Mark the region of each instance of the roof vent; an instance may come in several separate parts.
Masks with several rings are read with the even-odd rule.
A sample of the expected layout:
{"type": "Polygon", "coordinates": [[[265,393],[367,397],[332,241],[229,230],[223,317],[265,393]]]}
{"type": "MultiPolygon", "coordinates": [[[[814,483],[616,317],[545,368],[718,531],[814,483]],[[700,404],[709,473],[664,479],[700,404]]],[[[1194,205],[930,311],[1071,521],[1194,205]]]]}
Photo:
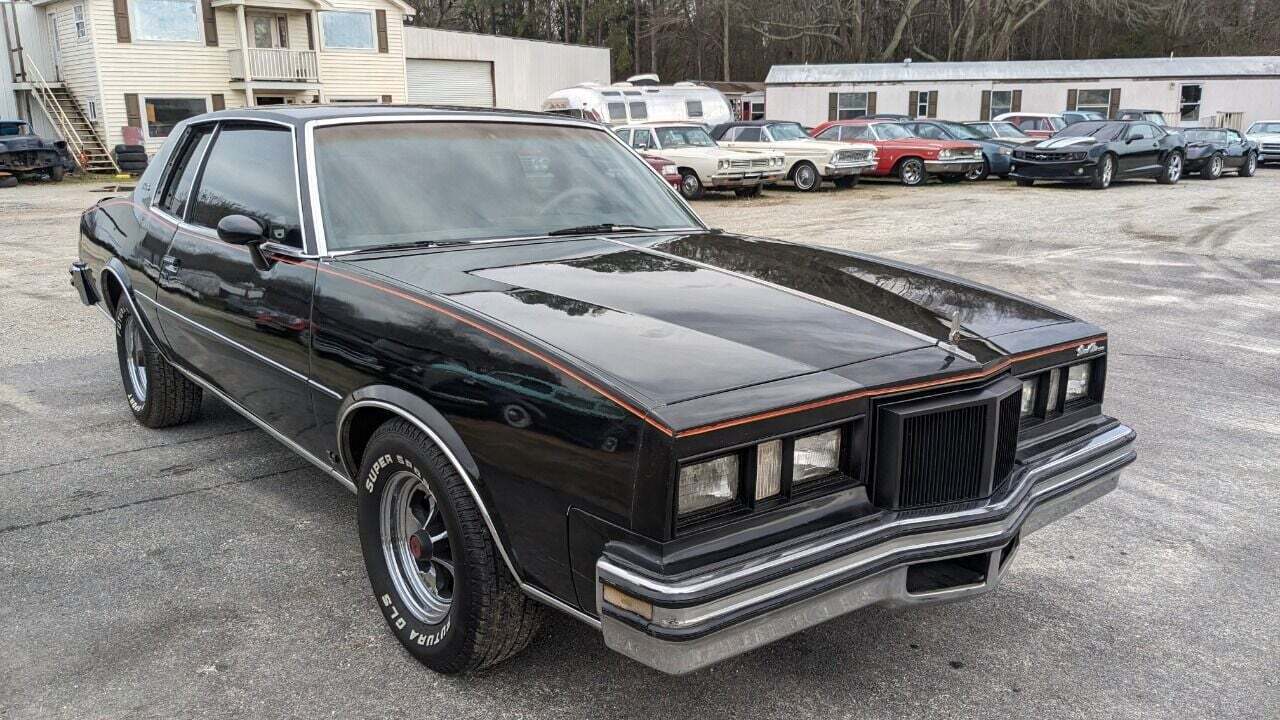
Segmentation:
{"type": "Polygon", "coordinates": [[[908,57],[903,59],[903,64],[905,65],[909,65],[913,62],[912,58],[908,57]]]}
{"type": "Polygon", "coordinates": [[[654,73],[649,73],[647,74],[640,74],[628,77],[626,81],[634,85],[656,85],[660,84],[660,79],[658,75],[654,73]]]}
{"type": "Polygon", "coordinates": [[[690,81],[679,81],[674,83],[673,87],[700,87],[699,83],[694,82],[690,81]]]}
{"type": "Polygon", "coordinates": [[[610,87],[633,87],[633,83],[626,81],[619,81],[611,84],[610,87]]]}

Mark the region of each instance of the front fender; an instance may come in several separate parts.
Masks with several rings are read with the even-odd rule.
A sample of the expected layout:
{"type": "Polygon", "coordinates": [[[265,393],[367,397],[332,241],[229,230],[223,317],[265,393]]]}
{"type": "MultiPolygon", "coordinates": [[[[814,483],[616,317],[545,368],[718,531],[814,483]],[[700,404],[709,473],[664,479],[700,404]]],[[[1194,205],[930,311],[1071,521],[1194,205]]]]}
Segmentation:
{"type": "Polygon", "coordinates": [[[343,400],[338,409],[337,432],[337,445],[343,466],[351,478],[355,479],[360,467],[355,466],[349,451],[349,422],[355,410],[361,407],[377,407],[394,412],[398,410],[411,421],[417,420],[454,460],[458,470],[473,481],[478,481],[480,476],[478,465],[456,431],[438,410],[421,397],[403,389],[383,384],[363,386],[353,391],[343,400]]]}

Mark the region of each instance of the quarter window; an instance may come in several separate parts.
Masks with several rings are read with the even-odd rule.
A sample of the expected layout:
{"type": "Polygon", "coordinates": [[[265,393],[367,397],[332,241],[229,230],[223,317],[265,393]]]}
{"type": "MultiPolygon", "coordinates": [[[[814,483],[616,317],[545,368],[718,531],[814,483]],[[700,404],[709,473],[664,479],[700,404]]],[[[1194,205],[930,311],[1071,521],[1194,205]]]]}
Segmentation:
{"type": "Polygon", "coordinates": [[[1012,112],[1013,91],[1009,90],[1003,90],[999,91],[993,90],[990,96],[991,107],[990,108],[991,117],[995,117],[1012,112]]]}
{"type": "Polygon", "coordinates": [[[145,107],[147,133],[149,138],[160,138],[167,137],[175,125],[183,120],[208,112],[208,102],[206,98],[187,97],[183,98],[174,97],[164,98],[145,98],[145,107]]]}
{"type": "Polygon", "coordinates": [[[853,93],[838,93],[836,119],[851,119],[863,117],[867,115],[868,94],[864,92],[857,92],[853,93]]]}
{"type": "Polygon", "coordinates": [[[248,215],[264,225],[266,239],[301,248],[292,136],[288,129],[256,126],[226,126],[220,131],[209,152],[192,208],[190,222],[208,228],[216,228],[221,218],[234,214],[248,215]]]}
{"type": "Polygon", "coordinates": [[[354,49],[366,49],[371,50],[375,47],[371,13],[360,11],[320,11],[323,44],[327,48],[354,49]]]}
{"type": "Polygon", "coordinates": [[[196,42],[201,40],[201,17],[197,0],[131,0],[130,14],[133,19],[133,34],[137,39],[152,41],[187,42],[196,42]]]}
{"type": "Polygon", "coordinates": [[[1202,86],[1197,84],[1186,84],[1181,86],[1180,117],[1181,121],[1198,121],[1200,117],[1200,109],[1202,93],[1202,86]]]}
{"type": "Polygon", "coordinates": [[[1105,117],[1110,114],[1111,89],[1078,89],[1075,111],[1090,111],[1097,112],[1105,117]]]}
{"type": "Polygon", "coordinates": [[[840,126],[833,126],[824,130],[816,136],[818,140],[837,141],[839,137],[840,126]]]}
{"type": "Polygon", "coordinates": [[[734,138],[735,142],[763,142],[762,129],[758,127],[743,126],[736,128],[737,132],[734,138]]]}
{"type": "Polygon", "coordinates": [[[199,164],[212,134],[212,126],[189,129],[188,135],[181,151],[177,156],[173,164],[166,187],[157,204],[162,210],[172,216],[181,219],[184,215],[185,207],[199,164]]]}

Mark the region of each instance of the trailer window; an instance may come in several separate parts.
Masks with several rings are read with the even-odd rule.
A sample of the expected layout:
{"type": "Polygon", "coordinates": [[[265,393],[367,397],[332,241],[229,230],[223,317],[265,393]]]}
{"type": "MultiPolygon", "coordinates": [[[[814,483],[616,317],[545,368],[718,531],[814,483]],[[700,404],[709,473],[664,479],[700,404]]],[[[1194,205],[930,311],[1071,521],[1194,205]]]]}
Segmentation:
{"type": "Polygon", "coordinates": [[[647,119],[647,106],[645,102],[640,101],[638,102],[631,102],[629,105],[631,117],[634,120],[643,120],[647,119]]]}
{"type": "Polygon", "coordinates": [[[607,108],[610,120],[626,120],[627,118],[625,102],[611,102],[607,104],[607,108]]]}
{"type": "Polygon", "coordinates": [[[686,100],[686,108],[688,117],[692,118],[699,117],[697,118],[703,117],[703,109],[702,102],[697,100],[686,100]]]}

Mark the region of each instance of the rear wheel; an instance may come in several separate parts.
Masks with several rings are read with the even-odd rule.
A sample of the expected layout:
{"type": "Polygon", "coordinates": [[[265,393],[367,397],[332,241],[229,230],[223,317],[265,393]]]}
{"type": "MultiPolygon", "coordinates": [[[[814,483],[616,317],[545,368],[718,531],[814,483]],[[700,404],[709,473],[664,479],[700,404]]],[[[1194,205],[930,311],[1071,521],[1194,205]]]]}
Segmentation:
{"type": "Polygon", "coordinates": [[[1183,164],[1183,158],[1181,153],[1175,151],[1168,154],[1166,158],[1162,170],[1156,179],[1159,184],[1174,184],[1178,182],[1182,176],[1183,164]]]}
{"type": "Polygon", "coordinates": [[[189,422],[198,414],[202,400],[202,389],[183,375],[166,360],[150,340],[130,305],[122,298],[118,303],[115,326],[119,365],[127,401],[136,420],[146,427],[161,428],[189,422]]]}
{"type": "Polygon", "coordinates": [[[542,624],[543,608],[523,594],[507,570],[479,510],[462,478],[437,445],[412,423],[399,419],[387,422],[370,437],[360,473],[358,519],[362,550],[376,603],[400,643],[421,662],[437,672],[454,673],[477,670],[500,663],[524,649],[542,624]]]}
{"type": "Polygon", "coordinates": [[[796,189],[805,192],[813,192],[819,190],[821,185],[821,177],[815,166],[807,162],[802,162],[795,167],[792,173],[792,179],[796,189]]]}
{"type": "Polygon", "coordinates": [[[1105,189],[1109,187],[1113,181],[1116,165],[1115,158],[1109,154],[1104,154],[1096,165],[1090,185],[1095,189],[1105,189]]]}
{"type": "Polygon", "coordinates": [[[700,199],[704,196],[705,190],[697,174],[691,170],[681,170],[681,175],[680,192],[683,197],[689,200],[695,200],[700,199]]]}
{"type": "Polygon", "coordinates": [[[1224,167],[1224,157],[1219,153],[1215,153],[1209,160],[1199,174],[1202,179],[1215,180],[1221,177],[1224,167]]]}
{"type": "Polygon", "coordinates": [[[1239,171],[1239,175],[1242,177],[1253,177],[1256,171],[1258,164],[1257,155],[1251,152],[1246,155],[1245,160],[1239,171]]]}
{"type": "Polygon", "coordinates": [[[923,161],[917,158],[907,158],[901,162],[898,168],[898,176],[903,185],[910,186],[918,186],[923,184],[928,180],[923,161]]]}

